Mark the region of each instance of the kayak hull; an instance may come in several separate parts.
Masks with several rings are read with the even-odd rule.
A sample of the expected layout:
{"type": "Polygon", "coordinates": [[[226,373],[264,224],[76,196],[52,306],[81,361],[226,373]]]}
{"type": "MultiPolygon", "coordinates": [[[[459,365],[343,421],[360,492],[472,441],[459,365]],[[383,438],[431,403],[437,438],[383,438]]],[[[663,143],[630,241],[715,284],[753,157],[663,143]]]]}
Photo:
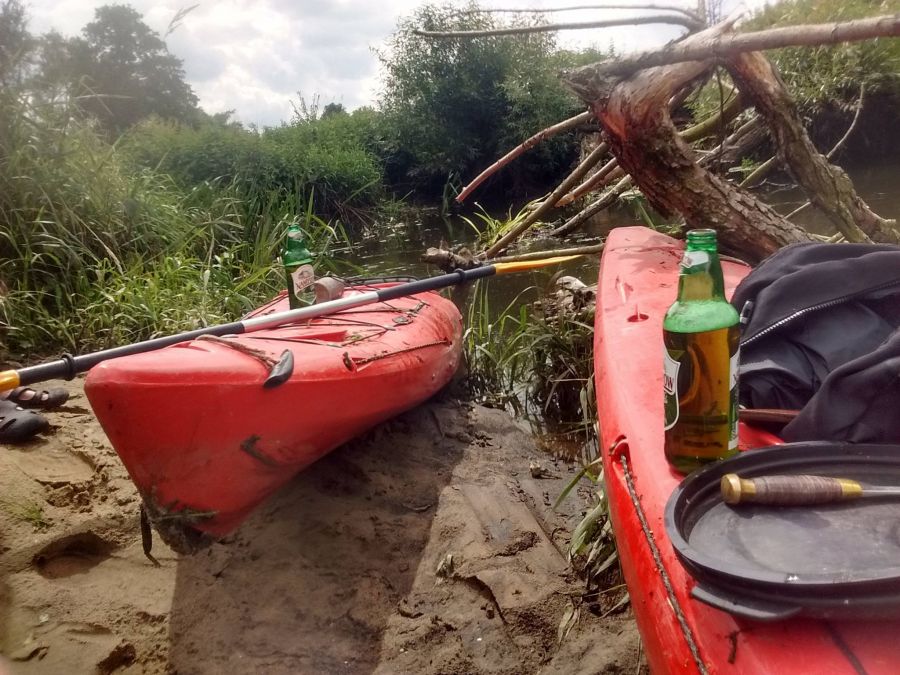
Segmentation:
{"type": "MultiPolygon", "coordinates": [[[[142,496],[151,520],[167,541],[182,549],[190,547],[190,529],[218,538],[235,529],[254,507],[303,469],[349,439],[429,398],[449,382],[460,360],[462,320],[453,302],[431,292],[350,310],[305,322],[231,337],[194,340],[157,351],[103,362],[90,371],[84,387],[92,408],[142,496]],[[293,356],[293,370],[286,381],[274,387],[262,386],[273,367],[288,351],[293,356]]],[[[282,295],[250,317],[288,310],[287,299],[282,295]]],[[[387,285],[345,290],[345,296],[387,285]]]]}
{"type": "MultiPolygon", "coordinates": [[[[900,621],[827,621],[792,619],[774,623],[759,623],[740,619],[691,598],[695,583],[679,562],[664,529],[664,507],[681,479],[666,463],[663,450],[662,317],[677,294],[678,268],[682,251],[681,243],[641,226],[613,230],[606,243],[598,282],[594,353],[598,411],[607,499],[623,572],[652,673],[884,673],[895,673],[900,663],[900,621]]],[[[740,449],[777,444],[779,439],[741,424],[740,449]]],[[[725,260],[723,270],[729,295],[750,268],[725,260]]]]}

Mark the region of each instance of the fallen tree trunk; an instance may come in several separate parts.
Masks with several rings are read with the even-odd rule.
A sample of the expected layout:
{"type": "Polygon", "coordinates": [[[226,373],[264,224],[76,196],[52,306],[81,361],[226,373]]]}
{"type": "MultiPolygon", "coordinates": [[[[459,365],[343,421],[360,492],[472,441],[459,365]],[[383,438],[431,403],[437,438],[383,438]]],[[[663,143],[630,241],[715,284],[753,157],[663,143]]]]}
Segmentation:
{"type": "MultiPolygon", "coordinates": [[[[656,210],[665,216],[680,212],[690,228],[710,228],[718,230],[723,247],[754,259],[760,259],[787,244],[810,240],[808,234],[751,195],[699,166],[692,149],[680,136],[669,115],[666,102],[677,88],[703,74],[711,66],[707,63],[689,62],[645,70],[626,80],[605,76],[602,63],[593,70],[579,69],[564,79],[589,104],[604,130],[603,136],[622,167],[656,210]]],[[[707,42],[726,27],[721,25],[687,38],[682,44],[687,49],[694,42],[707,42]]]]}
{"type": "Polygon", "coordinates": [[[761,116],[766,120],[769,131],[775,141],[777,160],[787,168],[813,204],[819,208],[849,242],[871,241],[900,243],[900,236],[894,228],[895,222],[884,219],[874,213],[856,193],[851,180],[843,170],[829,163],[827,159],[817,151],[805,130],[795,104],[770,61],[759,52],[738,54],[727,61],[726,66],[742,93],[749,98],[761,116]]]}

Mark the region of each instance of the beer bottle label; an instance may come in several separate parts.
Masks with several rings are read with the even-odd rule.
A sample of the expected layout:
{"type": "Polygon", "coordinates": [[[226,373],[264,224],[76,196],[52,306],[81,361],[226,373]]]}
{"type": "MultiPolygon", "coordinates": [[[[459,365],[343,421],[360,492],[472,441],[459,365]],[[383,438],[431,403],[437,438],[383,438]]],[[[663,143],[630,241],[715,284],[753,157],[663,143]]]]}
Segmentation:
{"type": "Polygon", "coordinates": [[[738,408],[739,360],[740,350],[739,347],[731,357],[729,363],[730,387],[730,401],[729,422],[730,426],[729,445],[729,450],[733,450],[737,448],[738,444],[738,423],[739,419],[738,408]]]}
{"type": "Polygon", "coordinates": [[[664,385],[665,403],[664,407],[665,415],[665,424],[664,429],[667,430],[673,427],[677,423],[679,414],[679,402],[677,389],[678,377],[678,373],[681,363],[677,360],[673,359],[668,350],[664,348],[664,385]]]}
{"type": "Polygon", "coordinates": [[[315,280],[313,265],[305,264],[300,266],[290,274],[293,284],[293,292],[298,295],[305,289],[313,284],[315,280]]]}
{"type": "Polygon", "coordinates": [[[712,461],[732,454],[737,445],[736,389],[739,333],[736,325],[727,328],[691,333],[664,332],[665,355],[664,362],[665,428],[666,455],[671,461],[682,457],[687,461],[712,461]]]}

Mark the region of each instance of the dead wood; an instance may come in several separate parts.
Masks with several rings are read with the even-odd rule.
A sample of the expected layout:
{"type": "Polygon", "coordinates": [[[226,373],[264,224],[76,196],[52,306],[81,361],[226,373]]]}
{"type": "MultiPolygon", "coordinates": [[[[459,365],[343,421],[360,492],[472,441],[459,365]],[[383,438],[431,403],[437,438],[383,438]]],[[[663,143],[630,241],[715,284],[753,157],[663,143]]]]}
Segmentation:
{"type": "MultiPolygon", "coordinates": [[[[711,228],[718,231],[724,247],[751,257],[764,257],[786,244],[810,240],[804,231],[752,196],[698,165],[694,152],[679,134],[669,115],[667,101],[682,84],[703,75],[711,64],[696,62],[687,62],[645,70],[624,81],[601,74],[602,64],[592,71],[583,69],[574,72],[564,80],[591,106],[604,131],[604,137],[623,168],[655,209],[665,216],[680,212],[690,228],[711,228]]],[[[697,43],[707,44],[728,27],[724,23],[686,39],[680,44],[687,50],[697,43]]]]}
{"type": "MultiPolygon", "coordinates": [[[[689,142],[699,140],[721,129],[737,116],[744,109],[745,105],[739,95],[734,95],[727,98],[725,103],[720,111],[691,127],[681,132],[682,138],[689,142]]],[[[615,180],[622,178],[626,174],[618,166],[618,160],[613,158],[595,174],[557,202],[557,207],[562,207],[568,205],[590,193],[598,190],[615,180]]],[[[669,105],[670,111],[682,102],[684,98],[680,98],[676,101],[672,100],[669,105]]],[[[606,207],[596,208],[599,200],[590,206],[595,208],[591,215],[606,207]]],[[[561,230],[571,223],[570,221],[554,232],[561,230]]]]}
{"type": "Polygon", "coordinates": [[[482,8],[470,10],[463,10],[458,13],[464,15],[498,13],[530,13],[534,14],[555,13],[573,11],[621,9],[634,10],[648,10],[672,12],[683,14],[699,24],[703,24],[703,19],[694,12],[683,7],[669,5],[647,4],[604,4],[602,5],[582,5],[552,8],[482,8]]]}
{"type": "Polygon", "coordinates": [[[616,185],[563,224],[550,232],[551,236],[559,236],[573,232],[587,222],[590,218],[613,205],[623,193],[631,187],[633,183],[631,176],[626,176],[616,184],[616,185]]]}
{"type": "MultiPolygon", "coordinates": [[[[826,159],[831,160],[841,149],[856,128],[862,111],[865,92],[865,83],[860,84],[860,91],[852,121],[844,134],[831,149],[826,155],[826,159]]],[[[786,218],[790,219],[802,212],[811,205],[811,201],[806,201],[805,203],[793,211],[787,214],[786,218]]]]}
{"type": "Polygon", "coordinates": [[[483,171],[464,188],[456,198],[457,202],[461,203],[470,196],[473,191],[486,179],[525,152],[543,141],[563,132],[573,129],[593,120],[593,112],[587,111],[538,132],[496,161],[483,171]]]}
{"type": "Polygon", "coordinates": [[[591,177],[559,200],[556,204],[557,207],[563,207],[568,205],[588,194],[601,188],[624,173],[618,168],[618,160],[613,158],[602,167],[591,177]]]}
{"type": "Polygon", "coordinates": [[[778,159],[788,170],[810,199],[829,219],[848,241],[872,241],[900,243],[900,236],[894,228],[895,223],[876,215],[856,193],[851,180],[843,170],[831,164],[816,150],[805,129],[794,102],[770,61],[759,52],[737,54],[728,60],[726,66],[737,85],[764,119],[776,146],[778,159]]]}
{"type": "Polygon", "coordinates": [[[603,157],[606,153],[606,144],[601,144],[590,153],[549,196],[518,225],[495,242],[484,252],[483,256],[489,258],[504,250],[523,233],[542,217],[553,209],[558,200],[582,180],[589,170],[595,166],[603,157]]]}
{"type": "Polygon", "coordinates": [[[439,31],[430,31],[414,30],[414,34],[425,37],[438,38],[474,38],[513,35],[518,35],[565,30],[574,30],[648,24],[673,24],[682,26],[692,31],[701,28],[703,24],[687,16],[675,14],[640,16],[593,21],[543,24],[530,26],[520,26],[481,30],[439,31]]]}

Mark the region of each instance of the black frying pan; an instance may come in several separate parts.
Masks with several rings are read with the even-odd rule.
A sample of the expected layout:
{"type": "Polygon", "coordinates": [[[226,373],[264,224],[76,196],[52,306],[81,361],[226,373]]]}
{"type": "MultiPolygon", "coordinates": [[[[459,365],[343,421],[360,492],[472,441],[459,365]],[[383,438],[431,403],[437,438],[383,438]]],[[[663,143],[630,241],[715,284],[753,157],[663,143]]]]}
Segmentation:
{"type": "Polygon", "coordinates": [[[699,583],[692,593],[697,599],[740,616],[758,620],[776,620],[798,615],[822,617],[900,617],[900,500],[863,500],[833,504],[800,506],[726,505],[720,495],[720,478],[728,472],[747,478],[769,475],[802,474],[849,478],[871,485],[900,486],[900,446],[804,442],[751,451],[703,468],[686,478],[668,501],[664,523],[677,556],[699,583]]]}

